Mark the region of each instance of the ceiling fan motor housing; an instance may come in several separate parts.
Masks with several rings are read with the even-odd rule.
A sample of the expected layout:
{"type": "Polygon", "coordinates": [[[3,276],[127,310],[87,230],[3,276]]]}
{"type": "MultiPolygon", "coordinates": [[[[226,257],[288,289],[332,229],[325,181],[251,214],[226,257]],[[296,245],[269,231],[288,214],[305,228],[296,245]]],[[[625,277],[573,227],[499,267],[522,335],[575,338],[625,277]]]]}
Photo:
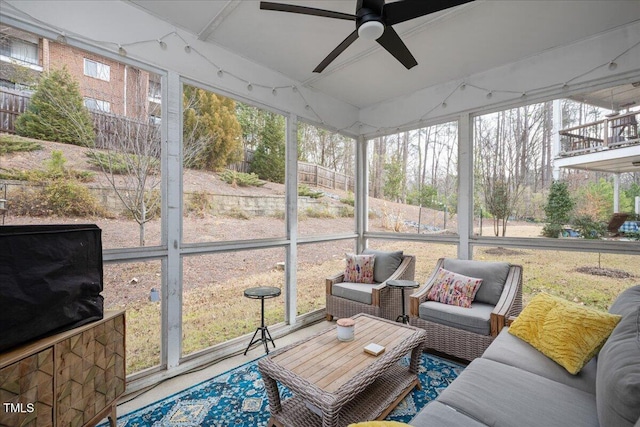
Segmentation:
{"type": "Polygon", "coordinates": [[[363,2],[362,7],[356,10],[356,27],[357,29],[362,25],[368,22],[373,21],[381,22],[384,26],[383,18],[383,14],[384,0],[368,0],[363,2]]]}

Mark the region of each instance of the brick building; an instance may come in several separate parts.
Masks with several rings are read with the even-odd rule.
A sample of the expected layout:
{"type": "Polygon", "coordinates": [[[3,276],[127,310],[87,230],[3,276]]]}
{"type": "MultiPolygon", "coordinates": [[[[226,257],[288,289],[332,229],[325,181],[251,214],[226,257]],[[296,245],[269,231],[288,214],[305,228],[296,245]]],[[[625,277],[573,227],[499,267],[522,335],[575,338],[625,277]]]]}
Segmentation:
{"type": "Polygon", "coordinates": [[[160,86],[158,77],[147,72],[95,54],[90,53],[61,42],[47,39],[3,25],[0,29],[0,86],[27,91],[34,84],[41,73],[66,67],[71,76],[77,81],[86,107],[93,111],[139,119],[149,118],[154,119],[159,115],[160,86]]]}

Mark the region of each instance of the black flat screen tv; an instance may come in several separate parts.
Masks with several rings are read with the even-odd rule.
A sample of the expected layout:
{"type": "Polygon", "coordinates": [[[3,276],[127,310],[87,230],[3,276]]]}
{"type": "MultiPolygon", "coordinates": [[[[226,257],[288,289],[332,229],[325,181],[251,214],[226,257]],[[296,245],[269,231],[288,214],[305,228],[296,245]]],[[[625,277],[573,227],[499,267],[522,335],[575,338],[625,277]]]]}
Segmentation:
{"type": "Polygon", "coordinates": [[[94,224],[64,225],[0,226],[0,353],[35,339],[74,328],[103,318],[103,271],[101,230],[94,224]]]}

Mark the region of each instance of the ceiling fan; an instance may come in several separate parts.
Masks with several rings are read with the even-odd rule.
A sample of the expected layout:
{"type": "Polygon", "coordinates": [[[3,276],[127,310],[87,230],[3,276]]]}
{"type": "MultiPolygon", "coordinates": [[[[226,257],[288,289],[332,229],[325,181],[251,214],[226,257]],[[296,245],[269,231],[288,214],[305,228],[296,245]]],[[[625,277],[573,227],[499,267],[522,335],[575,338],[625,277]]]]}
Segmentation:
{"type": "Polygon", "coordinates": [[[359,37],[376,41],[408,69],[416,66],[417,62],[392,26],[393,25],[469,2],[473,0],[408,0],[398,1],[386,4],[384,0],[357,0],[355,15],[310,7],[264,1],[260,1],[260,9],[309,15],[355,21],[357,28],[329,54],[313,71],[319,73],[323,70],[359,37]]]}

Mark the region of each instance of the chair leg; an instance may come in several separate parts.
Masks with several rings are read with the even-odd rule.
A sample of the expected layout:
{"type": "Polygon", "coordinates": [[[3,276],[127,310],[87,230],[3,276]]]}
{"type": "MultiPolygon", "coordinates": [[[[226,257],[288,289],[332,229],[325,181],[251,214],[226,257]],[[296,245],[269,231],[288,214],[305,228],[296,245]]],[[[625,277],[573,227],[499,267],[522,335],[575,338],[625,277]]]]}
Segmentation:
{"type": "Polygon", "coordinates": [[[330,314],[326,314],[326,319],[327,321],[331,321],[333,320],[333,316],[330,314]]]}

